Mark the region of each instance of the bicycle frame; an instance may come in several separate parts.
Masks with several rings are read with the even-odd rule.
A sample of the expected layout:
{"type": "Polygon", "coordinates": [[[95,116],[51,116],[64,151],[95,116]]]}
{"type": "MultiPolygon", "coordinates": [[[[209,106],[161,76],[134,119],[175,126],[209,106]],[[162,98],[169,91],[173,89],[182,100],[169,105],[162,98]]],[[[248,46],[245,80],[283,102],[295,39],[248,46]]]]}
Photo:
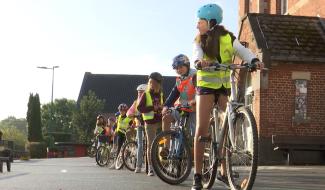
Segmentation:
{"type": "Polygon", "coordinates": [[[170,146],[169,148],[170,152],[169,153],[168,158],[179,158],[181,155],[183,147],[184,139],[185,137],[183,129],[187,124],[188,120],[188,116],[183,114],[177,123],[178,124],[173,127],[170,128],[173,129],[177,132],[178,137],[174,138],[177,140],[171,140],[170,146]]]}
{"type": "MultiPolygon", "coordinates": [[[[218,146],[218,145],[222,143],[224,138],[226,134],[226,129],[230,130],[228,134],[230,139],[230,143],[234,146],[235,146],[234,133],[233,119],[235,118],[235,110],[238,106],[245,105],[238,102],[237,95],[236,81],[235,76],[236,72],[233,70],[237,68],[239,69],[244,67],[239,65],[237,66],[232,66],[234,67],[230,69],[230,74],[231,92],[229,100],[228,100],[226,109],[225,114],[226,112],[225,117],[227,117],[228,121],[228,127],[226,124],[226,118],[223,118],[222,129],[220,133],[217,127],[219,126],[218,119],[218,108],[214,107],[213,109],[214,125],[215,127],[212,128],[212,140],[217,151],[217,158],[220,159],[222,155],[220,150],[223,146],[224,145],[218,146]]],[[[220,64],[221,70],[227,70],[229,69],[229,65],[220,64]]],[[[246,139],[244,139],[245,141],[246,143],[246,139]]]]}

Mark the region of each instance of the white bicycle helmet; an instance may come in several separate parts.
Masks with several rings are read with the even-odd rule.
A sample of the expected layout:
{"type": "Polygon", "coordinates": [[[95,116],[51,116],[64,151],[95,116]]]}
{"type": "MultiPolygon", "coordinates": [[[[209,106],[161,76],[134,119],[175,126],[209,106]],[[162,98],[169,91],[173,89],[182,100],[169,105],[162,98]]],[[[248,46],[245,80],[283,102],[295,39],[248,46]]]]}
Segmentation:
{"type": "Polygon", "coordinates": [[[136,90],[139,91],[145,91],[147,88],[147,84],[140,84],[137,88],[136,90]]]}

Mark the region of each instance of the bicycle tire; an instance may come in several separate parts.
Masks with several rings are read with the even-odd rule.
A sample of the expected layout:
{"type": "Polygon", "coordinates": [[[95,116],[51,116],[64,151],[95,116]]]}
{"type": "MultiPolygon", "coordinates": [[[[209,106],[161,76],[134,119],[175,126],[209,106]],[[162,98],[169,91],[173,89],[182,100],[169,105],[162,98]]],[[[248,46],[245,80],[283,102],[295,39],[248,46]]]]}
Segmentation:
{"type": "Polygon", "coordinates": [[[96,147],[92,146],[89,146],[87,149],[87,155],[91,158],[95,157],[96,155],[96,150],[97,152],[96,147]]]}
{"type": "Polygon", "coordinates": [[[111,169],[114,167],[115,168],[116,153],[116,147],[115,150],[113,144],[112,147],[111,147],[109,156],[108,161],[109,159],[107,166],[110,170],[111,169]]]}
{"type": "Polygon", "coordinates": [[[122,155],[123,163],[126,168],[131,171],[135,171],[137,159],[136,154],[137,147],[138,147],[136,142],[135,141],[131,141],[131,142],[126,143],[124,147],[123,148],[122,155]],[[129,164],[128,159],[131,159],[131,164],[129,164]],[[130,150],[130,148],[135,148],[135,150],[130,150]]]}
{"type": "Polygon", "coordinates": [[[214,160],[216,159],[216,149],[213,145],[211,141],[210,143],[206,145],[204,154],[202,170],[202,184],[204,189],[210,189],[213,185],[215,181],[218,167],[218,160],[214,160]]]}
{"type": "Polygon", "coordinates": [[[120,150],[120,151],[115,160],[115,169],[119,170],[123,168],[124,165],[122,155],[122,151],[124,148],[125,143],[124,142],[120,150]]]}
{"type": "Polygon", "coordinates": [[[96,156],[96,162],[99,166],[103,167],[107,165],[109,161],[109,156],[110,152],[109,148],[103,145],[102,145],[97,149],[96,156]]]}
{"type": "MultiPolygon", "coordinates": [[[[179,132],[173,131],[164,131],[157,135],[152,144],[151,149],[151,155],[150,155],[152,163],[153,169],[158,177],[163,181],[169,184],[174,185],[179,184],[186,180],[191,172],[192,166],[192,158],[190,153],[190,149],[184,138],[183,150],[185,150],[185,154],[187,154],[186,161],[186,166],[185,171],[180,175],[181,176],[176,178],[168,177],[166,175],[162,169],[162,165],[160,161],[159,155],[160,151],[159,152],[160,143],[161,139],[162,139],[166,136],[175,135],[179,135],[179,132]]],[[[178,164],[178,169],[182,168],[181,167],[180,168],[178,164]]]]}
{"type": "MultiPolygon", "coordinates": [[[[231,145],[229,138],[229,131],[228,133],[226,141],[228,147],[226,147],[226,168],[228,180],[231,189],[238,190],[251,190],[254,184],[257,172],[258,162],[258,140],[257,127],[255,119],[252,112],[247,107],[241,106],[236,109],[236,116],[234,120],[234,129],[236,141],[236,146],[235,146],[238,150],[233,151],[231,145]],[[239,173],[239,171],[244,171],[244,167],[237,166],[241,169],[235,172],[234,168],[237,167],[234,162],[233,165],[232,161],[236,162],[236,154],[240,154],[241,152],[245,153],[248,160],[252,165],[247,168],[251,171],[245,172],[248,173],[248,177],[241,179],[242,176],[239,173]],[[245,117],[247,120],[248,127],[243,126],[239,127],[238,125],[242,117],[245,117]],[[251,140],[251,144],[247,143],[245,144],[244,140],[240,141],[239,137],[243,137],[244,136],[249,140],[251,140]],[[240,151],[240,143],[242,143],[243,149],[245,151],[240,151]],[[241,129],[245,129],[244,134],[241,130],[241,135],[240,132],[241,129]],[[251,137],[249,137],[249,133],[251,133],[251,137]],[[247,152],[251,151],[251,153],[247,152]],[[235,179],[238,178],[239,180],[235,179]]],[[[245,164],[245,160],[241,160],[236,163],[245,164]]],[[[238,156],[238,159],[242,159],[246,157],[242,156],[238,156]]]]}

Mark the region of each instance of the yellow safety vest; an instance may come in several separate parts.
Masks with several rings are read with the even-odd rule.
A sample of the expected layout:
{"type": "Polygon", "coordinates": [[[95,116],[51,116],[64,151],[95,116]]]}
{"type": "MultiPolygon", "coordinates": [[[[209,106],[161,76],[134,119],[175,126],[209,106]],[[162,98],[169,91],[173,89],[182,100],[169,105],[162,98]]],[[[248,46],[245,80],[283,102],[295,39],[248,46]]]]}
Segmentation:
{"type": "MultiPolygon", "coordinates": [[[[153,101],[151,96],[150,91],[146,91],[145,93],[146,99],[146,107],[153,106],[153,101]]],[[[154,118],[154,111],[149,111],[151,112],[141,114],[143,115],[143,120],[146,121],[154,118]]],[[[160,100],[162,106],[163,104],[163,94],[161,91],[160,96],[160,100]]]]}
{"type": "MultiPolygon", "coordinates": [[[[222,84],[225,88],[229,88],[231,87],[230,82],[230,71],[206,71],[200,70],[198,71],[197,72],[197,86],[202,87],[210,88],[214,89],[218,89],[222,87],[222,84]]],[[[220,36],[219,43],[220,41],[220,51],[221,63],[226,64],[230,64],[232,61],[232,59],[234,52],[232,41],[230,34],[225,34],[227,35],[220,36]]],[[[204,55],[203,59],[212,62],[217,61],[210,58],[205,54],[204,55]]]]}
{"type": "Polygon", "coordinates": [[[126,133],[126,131],[128,128],[129,124],[131,120],[132,119],[128,117],[122,118],[121,114],[120,116],[119,114],[117,125],[117,131],[122,133],[126,133]]]}

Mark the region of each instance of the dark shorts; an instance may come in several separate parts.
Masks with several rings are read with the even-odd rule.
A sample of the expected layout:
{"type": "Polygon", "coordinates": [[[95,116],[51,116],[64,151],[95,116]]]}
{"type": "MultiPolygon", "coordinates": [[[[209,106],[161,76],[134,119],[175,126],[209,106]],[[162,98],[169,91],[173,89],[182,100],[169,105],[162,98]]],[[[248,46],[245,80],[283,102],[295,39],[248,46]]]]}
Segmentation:
{"type": "Polygon", "coordinates": [[[229,96],[231,93],[231,89],[229,88],[225,88],[223,85],[221,88],[217,89],[208,88],[204,87],[196,87],[196,94],[199,95],[208,95],[213,94],[215,97],[215,101],[217,104],[218,99],[220,94],[227,96],[229,96]]]}

